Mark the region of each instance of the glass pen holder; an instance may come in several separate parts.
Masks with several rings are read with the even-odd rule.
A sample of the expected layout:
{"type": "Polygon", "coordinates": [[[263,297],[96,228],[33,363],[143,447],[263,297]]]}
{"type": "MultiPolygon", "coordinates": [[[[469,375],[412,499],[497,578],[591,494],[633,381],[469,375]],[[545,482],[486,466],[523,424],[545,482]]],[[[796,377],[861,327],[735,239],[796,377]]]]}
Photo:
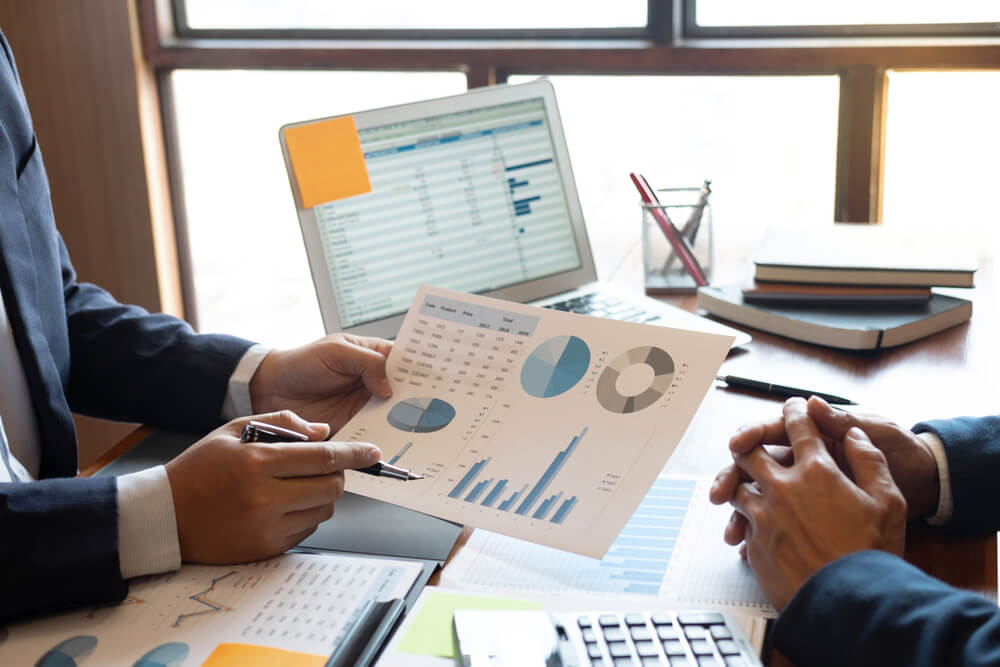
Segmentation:
{"type": "Polygon", "coordinates": [[[696,291],[697,284],[676,253],[661,225],[663,220],[654,215],[654,209],[658,209],[673,225],[677,233],[687,241],[706,278],[710,281],[714,255],[710,181],[704,181],[701,186],[656,189],[659,204],[651,205],[640,203],[642,210],[642,241],[645,289],[647,294],[667,294],[692,293],[696,291]]]}

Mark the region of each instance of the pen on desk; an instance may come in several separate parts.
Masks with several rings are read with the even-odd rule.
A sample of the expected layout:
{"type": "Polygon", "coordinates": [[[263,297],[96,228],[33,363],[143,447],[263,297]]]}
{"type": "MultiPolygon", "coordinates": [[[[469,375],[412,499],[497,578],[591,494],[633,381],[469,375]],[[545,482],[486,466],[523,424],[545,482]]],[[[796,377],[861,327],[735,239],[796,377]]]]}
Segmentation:
{"type": "MultiPolygon", "coordinates": [[[[240,442],[262,442],[271,443],[287,441],[300,442],[308,441],[308,436],[298,432],[283,427],[252,420],[241,431],[240,442]]],[[[375,476],[380,476],[405,481],[423,479],[423,475],[416,474],[404,468],[381,461],[356,471],[375,476]]]]}
{"type": "Polygon", "coordinates": [[[832,404],[843,405],[857,405],[855,401],[837,395],[782,385],[730,375],[718,375],[715,380],[726,382],[731,387],[753,390],[779,397],[800,397],[807,398],[811,396],[817,396],[832,404]]]}

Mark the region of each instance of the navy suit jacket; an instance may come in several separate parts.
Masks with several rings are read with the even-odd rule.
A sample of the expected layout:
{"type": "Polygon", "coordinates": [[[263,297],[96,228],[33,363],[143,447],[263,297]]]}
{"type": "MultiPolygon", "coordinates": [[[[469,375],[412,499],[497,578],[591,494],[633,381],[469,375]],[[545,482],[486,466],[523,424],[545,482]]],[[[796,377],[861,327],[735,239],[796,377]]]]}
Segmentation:
{"type": "Polygon", "coordinates": [[[205,431],[218,425],[229,377],[250,343],[230,336],[197,335],[182,320],[118,303],[110,294],[94,285],[78,281],[53,217],[46,174],[11,51],[0,32],[0,284],[16,346],[25,371],[41,439],[40,482],[0,483],[0,619],[62,604],[110,601],[123,598],[127,590],[119,571],[116,486],[114,478],[74,479],[77,469],[76,437],[70,410],[105,418],[140,422],[168,428],[205,431]]]}
{"type": "MultiPolygon", "coordinates": [[[[775,624],[773,639],[775,645],[798,665],[939,667],[946,665],[1000,665],[1000,610],[994,601],[951,587],[929,576],[895,556],[879,551],[865,551],[840,558],[813,575],[792,599],[775,624]]],[[[916,425],[914,431],[934,431],[945,445],[954,504],[949,529],[961,533],[996,531],[1000,525],[1000,502],[996,499],[1000,474],[1000,416],[933,421],[916,425]]]]}

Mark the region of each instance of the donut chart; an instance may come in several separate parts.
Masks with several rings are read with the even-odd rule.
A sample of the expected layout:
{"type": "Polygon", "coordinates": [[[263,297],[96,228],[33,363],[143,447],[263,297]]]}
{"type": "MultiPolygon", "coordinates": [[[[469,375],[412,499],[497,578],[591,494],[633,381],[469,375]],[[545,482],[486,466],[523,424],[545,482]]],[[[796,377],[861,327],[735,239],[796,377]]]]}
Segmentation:
{"type": "Polygon", "coordinates": [[[439,399],[427,397],[405,399],[397,403],[392,407],[387,416],[388,423],[397,429],[407,432],[426,433],[437,431],[443,429],[454,419],[456,412],[454,407],[448,403],[439,399]]]}
{"type": "Polygon", "coordinates": [[[596,390],[598,401],[604,408],[613,413],[626,414],[641,410],[655,403],[666,393],[672,382],[674,375],[674,362],[668,353],[661,348],[650,346],[639,346],[631,349],[613,359],[599,377],[596,390]],[[637,364],[645,364],[652,368],[654,376],[652,382],[642,391],[636,395],[626,396],[619,392],[617,385],[618,379],[623,372],[637,364]]]}
{"type": "Polygon", "coordinates": [[[529,395],[540,398],[548,398],[562,394],[577,384],[589,370],[590,358],[590,350],[586,342],[575,336],[564,335],[552,338],[539,345],[526,359],[521,372],[521,386],[529,395]]]}

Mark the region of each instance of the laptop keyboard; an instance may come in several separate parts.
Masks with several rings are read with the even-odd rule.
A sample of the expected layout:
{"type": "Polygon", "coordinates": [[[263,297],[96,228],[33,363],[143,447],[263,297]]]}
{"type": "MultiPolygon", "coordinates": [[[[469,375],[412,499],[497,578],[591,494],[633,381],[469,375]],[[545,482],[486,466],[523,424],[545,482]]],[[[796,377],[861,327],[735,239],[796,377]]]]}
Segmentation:
{"type": "Polygon", "coordinates": [[[609,613],[578,615],[577,622],[586,650],[590,666],[631,666],[662,665],[696,667],[747,667],[759,665],[759,660],[736,640],[723,615],[719,613],[693,611],[673,613],[668,612],[615,614],[609,613]]]}
{"type": "Polygon", "coordinates": [[[545,305],[545,308],[574,313],[619,320],[643,323],[650,323],[660,319],[659,315],[650,312],[637,305],[606,294],[591,292],[561,301],[545,305]]]}

